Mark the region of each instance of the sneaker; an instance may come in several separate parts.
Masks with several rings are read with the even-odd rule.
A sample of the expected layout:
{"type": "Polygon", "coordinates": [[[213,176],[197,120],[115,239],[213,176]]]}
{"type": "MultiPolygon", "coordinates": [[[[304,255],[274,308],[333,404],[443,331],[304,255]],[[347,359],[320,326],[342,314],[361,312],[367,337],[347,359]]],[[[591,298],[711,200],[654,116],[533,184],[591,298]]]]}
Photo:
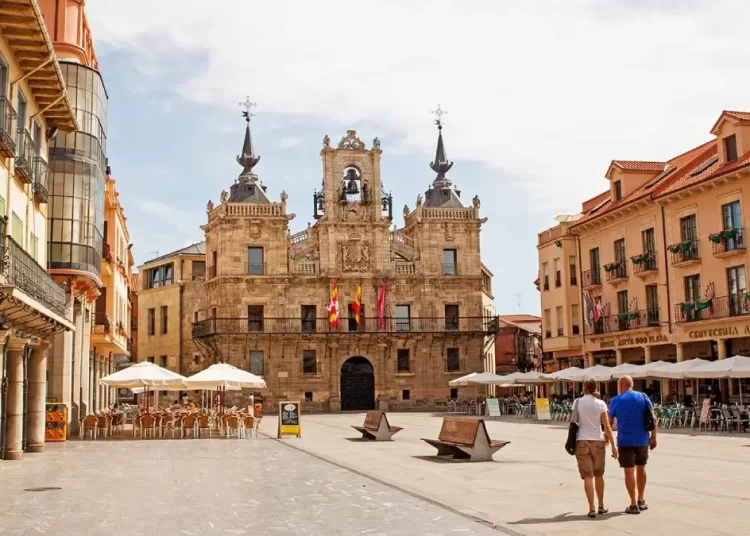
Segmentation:
{"type": "Polygon", "coordinates": [[[625,513],[628,514],[640,514],[640,510],[638,506],[636,505],[631,505],[626,508],[625,513]]]}
{"type": "Polygon", "coordinates": [[[637,503],[637,505],[640,511],[643,511],[648,510],[648,506],[645,501],[646,500],[639,500],[637,503]]]}

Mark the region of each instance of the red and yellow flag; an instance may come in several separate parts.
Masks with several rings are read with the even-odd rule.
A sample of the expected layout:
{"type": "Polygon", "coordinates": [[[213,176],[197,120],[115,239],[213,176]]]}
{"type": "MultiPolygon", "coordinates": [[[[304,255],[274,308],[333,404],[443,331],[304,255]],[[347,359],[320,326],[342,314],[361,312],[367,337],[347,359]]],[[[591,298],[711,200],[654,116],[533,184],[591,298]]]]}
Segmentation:
{"type": "Polygon", "coordinates": [[[361,318],[360,314],[361,310],[361,282],[357,288],[355,298],[353,305],[353,309],[355,317],[357,327],[361,327],[361,318]]]}
{"type": "Polygon", "coordinates": [[[331,295],[329,304],[328,308],[329,322],[330,327],[338,327],[339,321],[338,289],[336,280],[334,281],[331,290],[331,295]]]}

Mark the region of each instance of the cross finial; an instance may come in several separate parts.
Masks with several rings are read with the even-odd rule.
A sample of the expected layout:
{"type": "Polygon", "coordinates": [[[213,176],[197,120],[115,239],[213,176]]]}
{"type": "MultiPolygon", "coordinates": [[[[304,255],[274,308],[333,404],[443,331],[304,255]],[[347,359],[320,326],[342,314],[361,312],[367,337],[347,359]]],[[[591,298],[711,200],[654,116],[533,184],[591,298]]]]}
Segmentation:
{"type": "Polygon", "coordinates": [[[438,104],[436,109],[431,112],[432,114],[436,116],[435,124],[437,125],[439,130],[443,129],[442,128],[442,116],[448,113],[442,109],[440,104],[438,104]]]}
{"type": "Polygon", "coordinates": [[[249,96],[246,96],[245,100],[238,104],[244,109],[242,113],[243,117],[245,118],[247,122],[250,122],[251,118],[255,116],[255,114],[251,113],[251,109],[258,105],[254,102],[251,102],[249,96]]]}

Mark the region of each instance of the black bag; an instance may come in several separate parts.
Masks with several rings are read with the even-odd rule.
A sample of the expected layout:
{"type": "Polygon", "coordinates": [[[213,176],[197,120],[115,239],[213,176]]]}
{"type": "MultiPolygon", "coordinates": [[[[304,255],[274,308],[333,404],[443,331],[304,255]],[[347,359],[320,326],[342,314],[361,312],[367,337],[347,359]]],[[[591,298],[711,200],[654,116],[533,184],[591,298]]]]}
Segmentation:
{"type": "Polygon", "coordinates": [[[568,435],[565,445],[565,450],[571,455],[575,455],[576,451],[577,432],[579,427],[577,423],[570,422],[569,426],[568,435]]]}
{"type": "Polygon", "coordinates": [[[645,429],[649,432],[653,431],[655,428],[655,424],[652,411],[649,407],[647,398],[645,394],[642,394],[644,401],[644,413],[643,417],[644,425],[645,429]]]}

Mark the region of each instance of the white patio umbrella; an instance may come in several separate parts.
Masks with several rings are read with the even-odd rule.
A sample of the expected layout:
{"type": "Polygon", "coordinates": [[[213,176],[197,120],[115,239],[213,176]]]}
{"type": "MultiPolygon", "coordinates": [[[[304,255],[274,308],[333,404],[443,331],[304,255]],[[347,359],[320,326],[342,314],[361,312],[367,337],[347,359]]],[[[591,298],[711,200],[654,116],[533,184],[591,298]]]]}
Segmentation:
{"type": "Polygon", "coordinates": [[[612,368],[611,371],[612,378],[617,379],[623,376],[628,375],[634,378],[636,377],[635,375],[644,370],[642,365],[637,365],[628,363],[624,363],[619,365],[612,368]]]}
{"type": "Polygon", "coordinates": [[[585,368],[582,372],[583,380],[592,379],[598,382],[606,382],[612,380],[612,375],[613,367],[610,367],[602,365],[594,365],[596,366],[585,368]]]}
{"type": "Polygon", "coordinates": [[[502,376],[488,372],[483,372],[481,373],[472,373],[462,377],[453,380],[449,382],[449,385],[453,387],[464,387],[470,385],[490,385],[502,378],[502,376]]]}
{"type": "Polygon", "coordinates": [[[518,385],[514,383],[516,379],[524,374],[520,372],[516,372],[506,375],[501,375],[489,382],[494,385],[500,385],[507,384],[518,385]]]}
{"type": "Polygon", "coordinates": [[[170,387],[179,387],[184,389],[184,385],[185,377],[148,361],[143,361],[109,375],[99,380],[102,385],[119,388],[129,388],[129,389],[142,387],[166,389],[170,387]]]}
{"type": "Polygon", "coordinates": [[[750,357],[738,356],[709,362],[704,365],[685,371],[684,376],[688,378],[712,378],[717,379],[740,378],[750,378],[750,357]]]}
{"type": "Polygon", "coordinates": [[[237,368],[227,363],[219,363],[212,365],[200,372],[186,379],[185,383],[187,390],[209,390],[239,388],[266,388],[266,383],[262,378],[251,373],[237,368]]]}
{"type": "Polygon", "coordinates": [[[581,381],[576,379],[578,375],[583,369],[576,367],[570,367],[565,369],[551,373],[552,374],[548,375],[556,381],[581,381]]]}
{"type": "Polygon", "coordinates": [[[633,379],[639,379],[656,378],[660,376],[654,376],[653,371],[659,370],[666,365],[670,365],[671,363],[664,361],[653,361],[639,367],[638,371],[632,371],[628,373],[633,379]]]}
{"type": "Polygon", "coordinates": [[[534,371],[530,371],[525,373],[521,374],[514,379],[514,383],[523,385],[528,384],[534,384],[551,383],[556,380],[549,375],[534,371]]]}
{"type": "Polygon", "coordinates": [[[464,387],[469,385],[469,380],[474,377],[480,373],[474,372],[470,373],[470,374],[457,378],[453,380],[449,381],[449,386],[454,387],[464,387]]]}
{"type": "Polygon", "coordinates": [[[657,362],[658,366],[655,366],[647,371],[649,377],[675,379],[685,379],[685,374],[693,369],[698,368],[710,363],[709,361],[696,358],[688,360],[674,363],[668,362],[657,362]]]}

